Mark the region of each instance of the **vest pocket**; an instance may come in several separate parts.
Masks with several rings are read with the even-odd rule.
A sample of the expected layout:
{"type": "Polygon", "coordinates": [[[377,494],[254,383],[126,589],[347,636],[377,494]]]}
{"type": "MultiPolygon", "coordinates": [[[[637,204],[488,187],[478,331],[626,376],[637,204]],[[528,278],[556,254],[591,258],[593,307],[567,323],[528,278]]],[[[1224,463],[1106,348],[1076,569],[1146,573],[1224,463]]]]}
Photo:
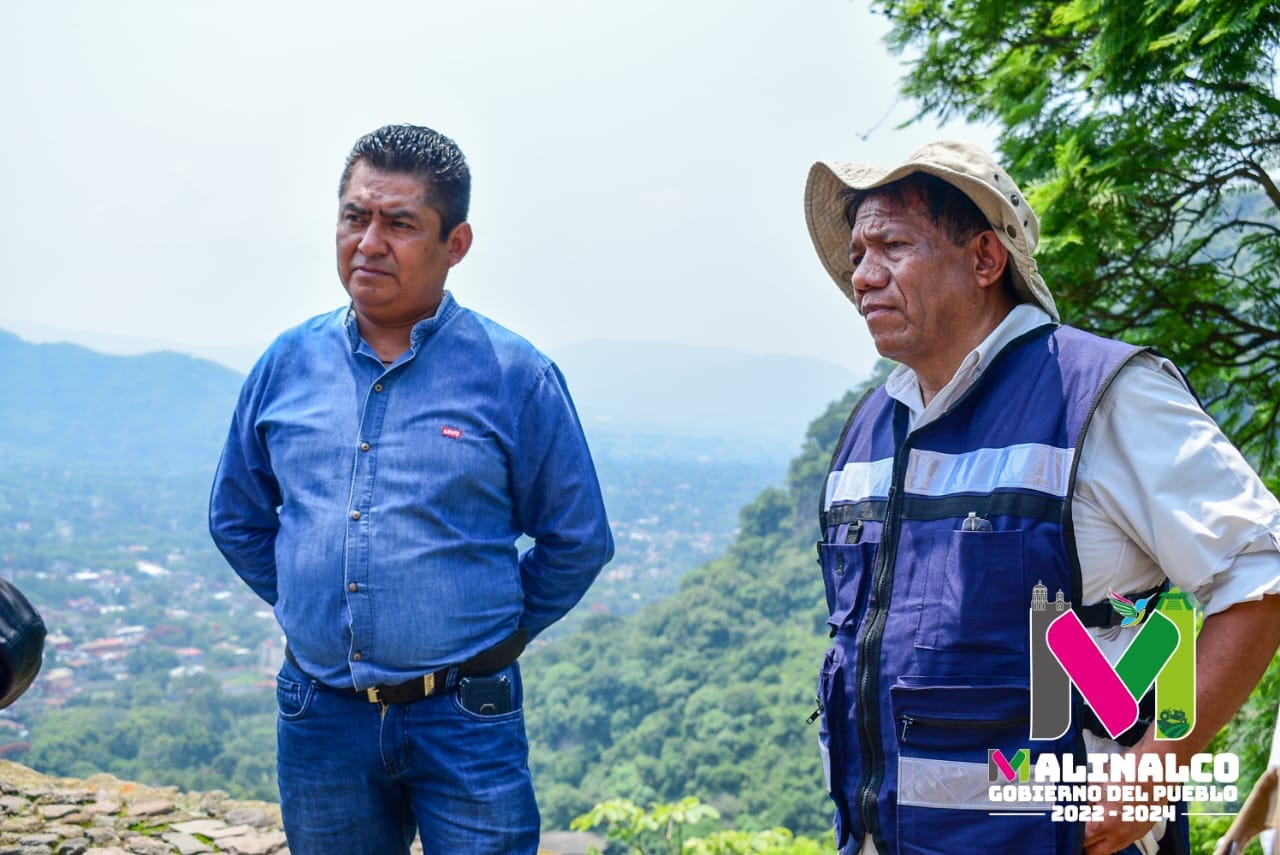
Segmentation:
{"type": "Polygon", "coordinates": [[[856,614],[863,606],[864,592],[874,564],[878,543],[833,544],[824,542],[818,544],[819,561],[821,565],[830,617],[828,623],[833,630],[838,630],[856,620],[856,614]]]}
{"type": "Polygon", "coordinates": [[[1021,653],[1026,651],[1028,595],[1024,582],[1022,531],[963,531],[947,530],[934,534],[927,562],[926,583],[916,638],[916,647],[937,650],[973,649],[1021,653]]]}
{"type": "Polygon", "coordinates": [[[1023,815],[990,816],[992,812],[1010,813],[1010,805],[988,799],[992,783],[1007,783],[998,771],[996,782],[990,780],[989,750],[998,748],[1006,758],[1016,758],[1018,750],[1028,748],[1030,697],[1027,685],[1009,684],[1006,678],[960,678],[965,685],[938,685],[939,677],[903,677],[890,689],[899,750],[897,778],[897,831],[901,853],[930,853],[972,851],[1050,855],[1056,851],[1062,829],[1051,823],[1049,806],[1035,806],[1023,815]]]}
{"type": "Polygon", "coordinates": [[[843,848],[852,832],[844,783],[850,758],[844,747],[845,737],[852,729],[852,705],[846,689],[844,656],[834,647],[827,652],[820,674],[818,689],[818,698],[822,711],[819,723],[819,745],[827,791],[835,805],[834,827],[838,850],[843,848]]]}
{"type": "Polygon", "coordinates": [[[919,756],[942,756],[958,760],[981,761],[985,767],[988,749],[1004,747],[1003,743],[1018,740],[1023,748],[1029,739],[1030,691],[1027,684],[1009,682],[1007,677],[968,677],[946,678],[927,676],[901,676],[890,689],[899,746],[919,756]]]}

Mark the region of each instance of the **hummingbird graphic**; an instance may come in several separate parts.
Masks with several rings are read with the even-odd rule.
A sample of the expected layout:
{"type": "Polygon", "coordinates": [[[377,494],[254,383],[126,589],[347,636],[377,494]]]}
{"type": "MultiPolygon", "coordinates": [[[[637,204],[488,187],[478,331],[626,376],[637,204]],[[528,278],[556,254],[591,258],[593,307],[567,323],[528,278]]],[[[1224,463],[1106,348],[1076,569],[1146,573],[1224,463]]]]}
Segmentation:
{"type": "Polygon", "coordinates": [[[1120,626],[1127,627],[1140,623],[1144,617],[1147,606],[1153,596],[1149,596],[1139,599],[1136,603],[1117,593],[1113,590],[1109,590],[1109,598],[1117,614],[1121,615],[1122,619],[1120,626]]]}

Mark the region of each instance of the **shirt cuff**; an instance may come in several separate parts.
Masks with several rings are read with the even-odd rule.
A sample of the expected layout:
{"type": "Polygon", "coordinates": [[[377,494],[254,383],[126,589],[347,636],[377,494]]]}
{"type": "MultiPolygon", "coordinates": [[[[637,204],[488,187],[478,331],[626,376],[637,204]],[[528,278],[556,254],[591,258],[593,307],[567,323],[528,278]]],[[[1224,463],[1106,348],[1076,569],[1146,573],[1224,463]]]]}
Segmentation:
{"type": "Polygon", "coordinates": [[[1223,612],[1238,602],[1258,600],[1267,595],[1280,595],[1280,531],[1274,529],[1261,532],[1206,584],[1194,592],[1203,606],[1205,616],[1223,612]]]}

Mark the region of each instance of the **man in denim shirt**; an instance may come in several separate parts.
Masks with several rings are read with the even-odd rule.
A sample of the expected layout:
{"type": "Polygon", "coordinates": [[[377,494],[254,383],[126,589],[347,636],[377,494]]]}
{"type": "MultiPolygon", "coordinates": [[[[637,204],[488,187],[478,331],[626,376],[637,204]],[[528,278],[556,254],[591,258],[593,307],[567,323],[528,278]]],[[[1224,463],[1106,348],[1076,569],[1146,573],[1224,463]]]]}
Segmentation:
{"type": "Polygon", "coordinates": [[[468,166],[453,141],[425,127],[390,125],[359,139],[348,158],[339,189],[336,262],[351,305],[308,321],[277,338],[244,383],[211,493],[210,533],[232,567],[273,608],[289,642],[279,679],[278,772],[285,829],[293,853],[406,853],[416,829],[427,853],[535,853],[540,827],[527,761],[517,657],[526,640],[558,620],[578,601],[612,554],[613,545],[593,464],[568,391],[556,366],[523,339],[457,303],[444,289],[447,273],[471,246],[468,166]],[[535,543],[521,556],[515,542],[524,533],[535,543]]]}

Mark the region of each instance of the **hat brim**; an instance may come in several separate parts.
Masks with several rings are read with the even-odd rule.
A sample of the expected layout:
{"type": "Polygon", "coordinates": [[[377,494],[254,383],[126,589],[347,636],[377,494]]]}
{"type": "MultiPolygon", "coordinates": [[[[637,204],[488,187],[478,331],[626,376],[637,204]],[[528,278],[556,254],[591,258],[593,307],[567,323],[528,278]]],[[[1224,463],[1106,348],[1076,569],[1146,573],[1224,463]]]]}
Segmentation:
{"type": "Polygon", "coordinates": [[[840,194],[845,190],[869,190],[890,184],[915,173],[930,174],[957,187],[976,204],[986,217],[997,237],[1009,252],[1012,279],[1016,290],[1024,299],[1041,307],[1055,320],[1060,319],[1056,304],[1037,268],[1028,239],[1029,221],[1014,208],[1004,193],[985,182],[938,164],[914,162],[892,167],[834,161],[819,161],[810,168],[805,191],[805,216],[811,238],[824,267],[840,289],[856,306],[856,296],[852,282],[853,266],[849,258],[850,228],[845,219],[845,200],[840,194]]]}

